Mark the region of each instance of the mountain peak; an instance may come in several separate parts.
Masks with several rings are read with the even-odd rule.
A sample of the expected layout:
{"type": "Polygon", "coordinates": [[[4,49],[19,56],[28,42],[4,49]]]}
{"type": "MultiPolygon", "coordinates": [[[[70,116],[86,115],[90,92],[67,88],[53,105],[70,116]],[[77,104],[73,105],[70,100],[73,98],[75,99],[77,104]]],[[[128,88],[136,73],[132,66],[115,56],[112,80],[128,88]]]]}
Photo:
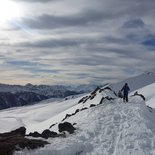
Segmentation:
{"type": "Polygon", "coordinates": [[[58,139],[49,138],[48,141],[50,144],[45,148],[41,148],[37,150],[33,151],[25,150],[20,150],[20,152],[15,152],[15,154],[21,155],[23,154],[36,155],[40,154],[41,155],[53,154],[58,155],[62,154],[67,155],[82,154],[80,155],[90,154],[94,155],[95,154],[102,155],[104,151],[104,155],[114,154],[122,155],[126,154],[127,155],[131,154],[136,155],[146,155],[150,154],[155,151],[155,146],[154,148],[155,140],[155,129],[155,111],[152,109],[146,106],[144,101],[141,97],[137,96],[129,96],[129,103],[124,104],[121,99],[116,97],[113,91],[108,87],[104,87],[102,88],[97,88],[92,92],[85,95],[67,100],[56,102],[43,103],[38,105],[34,105],[22,108],[18,108],[13,110],[2,111],[0,114],[0,118],[1,132],[10,128],[14,128],[24,124],[28,133],[32,132],[41,133],[47,129],[53,132],[61,134],[58,130],[59,123],[70,122],[70,124],[74,124],[74,128],[76,129],[74,134],[70,135],[67,133],[65,138],[56,137],[58,139]],[[11,119],[16,118],[13,120],[11,119]]]}

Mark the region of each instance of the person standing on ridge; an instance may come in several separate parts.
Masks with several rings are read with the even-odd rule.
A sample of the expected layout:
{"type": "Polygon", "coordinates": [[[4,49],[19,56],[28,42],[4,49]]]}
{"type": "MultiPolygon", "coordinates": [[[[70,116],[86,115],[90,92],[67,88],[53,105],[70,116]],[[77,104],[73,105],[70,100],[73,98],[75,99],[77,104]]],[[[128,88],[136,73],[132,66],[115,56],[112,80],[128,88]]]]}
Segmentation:
{"type": "Polygon", "coordinates": [[[121,90],[122,92],[123,90],[123,100],[124,102],[128,102],[128,93],[130,90],[130,89],[127,83],[125,83],[125,84],[121,90]]]}

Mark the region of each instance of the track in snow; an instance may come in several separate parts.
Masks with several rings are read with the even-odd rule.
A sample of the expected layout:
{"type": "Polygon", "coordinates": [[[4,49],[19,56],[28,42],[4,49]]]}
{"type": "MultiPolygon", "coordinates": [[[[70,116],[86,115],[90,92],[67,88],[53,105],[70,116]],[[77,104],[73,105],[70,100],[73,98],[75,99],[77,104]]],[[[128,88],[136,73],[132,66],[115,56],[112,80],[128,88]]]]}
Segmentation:
{"type": "MultiPolygon", "coordinates": [[[[155,115],[154,111],[150,112],[142,100],[138,97],[130,98],[130,103],[124,104],[119,98],[111,102],[103,103],[103,104],[78,113],[74,116],[71,117],[66,120],[72,123],[76,122],[78,129],[74,135],[70,135],[66,138],[62,138],[48,139],[52,143],[46,147],[35,151],[30,152],[25,150],[24,155],[85,155],[155,155],[155,115]]],[[[14,155],[23,155],[23,152],[18,152],[14,155]]]]}

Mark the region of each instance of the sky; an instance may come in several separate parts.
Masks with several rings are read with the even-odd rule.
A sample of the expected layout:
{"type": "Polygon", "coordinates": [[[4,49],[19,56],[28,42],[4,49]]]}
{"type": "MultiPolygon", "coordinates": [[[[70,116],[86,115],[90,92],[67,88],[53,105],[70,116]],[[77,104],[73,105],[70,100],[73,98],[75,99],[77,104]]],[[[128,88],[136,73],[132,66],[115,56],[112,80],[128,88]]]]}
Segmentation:
{"type": "Polygon", "coordinates": [[[15,84],[21,84],[23,85],[27,83],[38,84],[90,84],[116,82],[136,75],[149,70],[155,69],[155,1],[153,0],[69,0],[6,0],[6,2],[0,2],[0,73],[0,83],[15,84]]]}

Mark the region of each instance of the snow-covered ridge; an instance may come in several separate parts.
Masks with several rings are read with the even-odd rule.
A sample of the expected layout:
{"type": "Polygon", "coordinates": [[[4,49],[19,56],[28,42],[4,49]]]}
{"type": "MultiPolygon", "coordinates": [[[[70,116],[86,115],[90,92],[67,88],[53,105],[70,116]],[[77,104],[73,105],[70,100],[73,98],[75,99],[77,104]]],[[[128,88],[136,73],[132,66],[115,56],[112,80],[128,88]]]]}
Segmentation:
{"type": "MultiPolygon", "coordinates": [[[[137,92],[144,95],[146,100],[145,99],[146,105],[148,105],[150,107],[155,108],[155,83],[153,83],[151,84],[146,86],[142,88],[136,90],[137,92]]],[[[132,91],[131,96],[133,93],[132,91]]]]}
{"type": "Polygon", "coordinates": [[[9,124],[9,129],[8,126],[2,130],[0,132],[14,130],[17,126],[18,123],[20,127],[20,123],[21,121],[23,125],[27,127],[27,134],[28,132],[38,130],[36,131],[41,132],[45,129],[48,128],[53,124],[60,122],[66,117],[66,114],[70,114],[74,113],[77,109],[88,108],[91,106],[89,105],[95,104],[95,105],[100,103],[103,97],[107,99],[106,97],[113,98],[117,97],[108,89],[102,91],[102,89],[97,89],[93,92],[76,98],[72,98],[67,100],[61,101],[50,102],[50,99],[47,104],[45,100],[42,104],[29,106],[18,108],[14,108],[9,110],[5,110],[1,111],[0,116],[2,116],[1,123],[6,121],[5,120],[5,115],[9,115],[11,111],[12,115],[11,120],[7,118],[7,120],[9,124]],[[87,96],[87,100],[84,104],[84,102],[80,102],[82,98],[86,98],[87,96]],[[12,123],[12,117],[14,121],[13,122],[15,123],[12,123]],[[18,118],[16,119],[13,118],[18,118]],[[4,121],[3,120],[4,117],[4,121]]]}
{"type": "MultiPolygon", "coordinates": [[[[145,105],[149,102],[154,103],[154,98],[155,82],[151,81],[145,81],[139,80],[142,79],[147,80],[146,76],[151,78],[155,75],[151,73],[140,75],[140,79],[134,78],[141,81],[132,89],[132,85],[130,82],[129,84],[132,91],[129,95],[129,103],[123,103],[122,99],[118,98],[111,87],[98,88],[92,92],[78,97],[70,97],[63,100],[56,101],[54,102],[49,100],[40,104],[0,111],[0,133],[16,129],[21,126],[25,126],[27,130],[27,134],[36,131],[40,133],[46,129],[59,133],[58,128],[58,123],[69,122],[75,125],[76,130],[74,134],[69,135],[65,138],[59,137],[54,139],[49,137],[48,141],[50,144],[40,149],[31,151],[29,150],[22,150],[14,154],[17,155],[63,155],[104,155],[155,155],[155,110],[145,105]],[[135,91],[145,96],[146,102],[139,96],[132,96],[135,91]],[[149,86],[145,83],[150,83],[149,86]]],[[[119,84],[117,88],[121,88],[119,84]]]]}
{"type": "Polygon", "coordinates": [[[25,126],[28,133],[36,131],[41,133],[45,129],[49,129],[52,131],[58,132],[58,124],[65,118],[67,114],[73,114],[78,109],[80,110],[76,114],[66,118],[67,119],[63,120],[71,123],[76,123],[75,127],[77,129],[75,133],[64,138],[54,138],[56,139],[49,138],[48,141],[50,144],[43,148],[37,150],[31,151],[25,150],[15,153],[15,155],[61,155],[74,155],[78,154],[83,155],[92,155],[96,154],[100,155],[104,154],[105,155],[131,155],[146,155],[155,153],[155,111],[152,109],[148,108],[142,98],[138,96],[129,96],[129,103],[125,104],[122,101],[122,100],[116,97],[113,91],[108,88],[100,88],[102,89],[97,89],[93,92],[76,98],[72,98],[67,100],[61,101],[52,102],[41,104],[9,110],[3,110],[0,114],[0,132],[9,131],[14,129],[20,126],[25,126]],[[50,126],[55,123],[57,124],[50,128],[50,126]]]}
{"type": "MultiPolygon", "coordinates": [[[[3,93],[0,96],[0,109],[2,109],[17,106],[26,105],[30,104],[35,103],[44,99],[51,98],[63,98],[71,95],[75,95],[83,93],[89,92],[95,89],[97,86],[92,84],[88,85],[71,86],[55,85],[50,86],[48,85],[36,85],[28,84],[24,86],[16,85],[12,85],[0,84],[0,93],[3,93]],[[8,93],[12,93],[9,96],[11,96],[10,98],[16,98],[12,100],[16,101],[13,103],[11,102],[9,98],[8,98],[8,93]],[[23,96],[27,96],[25,97],[23,99],[23,96]],[[4,96],[3,99],[1,96],[4,96]],[[34,98],[33,96],[32,94],[34,94],[34,98]]],[[[146,72],[138,76],[127,79],[121,82],[109,85],[116,93],[123,87],[124,83],[128,83],[131,91],[129,92],[131,92],[144,87],[153,83],[155,83],[155,72],[154,70],[150,72],[146,72]]]]}
{"type": "MultiPolygon", "coordinates": [[[[96,93],[91,93],[78,98],[62,102],[59,103],[59,111],[52,116],[48,113],[49,109],[49,105],[44,107],[37,108],[39,110],[37,113],[38,123],[31,125],[27,125],[28,132],[36,130],[40,132],[46,128],[50,128],[48,126],[55,122],[61,122],[63,117],[67,114],[73,113],[77,108],[80,109],[85,107],[89,108],[78,112],[77,114],[67,118],[65,121],[72,123],[77,123],[76,125],[77,131],[73,135],[69,135],[65,138],[47,139],[51,144],[43,148],[33,151],[29,151],[27,150],[15,153],[15,155],[23,155],[21,154],[30,155],[62,155],[73,155],[77,154],[86,155],[92,155],[96,154],[101,155],[112,155],[110,154],[119,155],[146,155],[155,153],[155,118],[155,111],[147,107],[145,103],[141,97],[135,96],[129,97],[129,103],[124,104],[121,99],[117,98],[114,94],[110,89],[105,89],[101,90],[93,91],[96,93]],[[89,98],[86,102],[78,102],[84,97],[94,95],[92,94],[96,94],[93,99],[89,98]],[[114,99],[111,100],[107,100],[107,96],[114,99]],[[45,118],[41,118],[43,110],[45,118]],[[100,102],[103,97],[105,99],[100,105],[100,102]],[[92,104],[97,105],[90,108],[92,104]],[[61,109],[64,104],[63,111],[61,109]],[[46,119],[48,114],[49,119],[46,119]]],[[[49,130],[58,132],[57,129],[57,124],[49,130]]],[[[36,107],[35,108],[32,110],[36,110],[36,107]]]]}
{"type": "Polygon", "coordinates": [[[130,88],[131,92],[144,87],[153,83],[155,83],[155,71],[150,71],[152,72],[147,72],[143,73],[140,75],[133,77],[127,79],[117,83],[113,84],[111,84],[112,89],[117,93],[122,87],[123,87],[124,83],[128,83],[128,84],[130,88]]]}

